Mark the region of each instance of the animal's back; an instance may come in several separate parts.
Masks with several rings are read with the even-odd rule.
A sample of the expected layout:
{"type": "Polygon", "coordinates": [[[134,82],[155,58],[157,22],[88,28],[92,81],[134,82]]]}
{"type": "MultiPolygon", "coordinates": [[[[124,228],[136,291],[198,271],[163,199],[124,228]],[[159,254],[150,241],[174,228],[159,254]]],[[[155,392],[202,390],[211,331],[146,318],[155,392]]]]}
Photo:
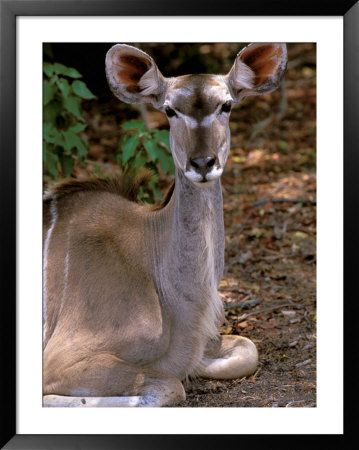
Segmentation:
{"type": "Polygon", "coordinates": [[[146,364],[148,355],[160,357],[163,351],[166,334],[163,329],[145,326],[150,322],[163,323],[162,313],[150,272],[151,268],[145,236],[144,222],[149,212],[149,208],[124,198],[121,187],[116,180],[102,183],[70,183],[62,185],[45,198],[44,207],[44,362],[47,373],[54,373],[58,368],[72,365],[90,353],[104,352],[113,354],[131,363],[146,364]],[[141,350],[136,351],[136,342],[141,342],[141,350]],[[151,352],[144,351],[147,345],[151,352]]]}

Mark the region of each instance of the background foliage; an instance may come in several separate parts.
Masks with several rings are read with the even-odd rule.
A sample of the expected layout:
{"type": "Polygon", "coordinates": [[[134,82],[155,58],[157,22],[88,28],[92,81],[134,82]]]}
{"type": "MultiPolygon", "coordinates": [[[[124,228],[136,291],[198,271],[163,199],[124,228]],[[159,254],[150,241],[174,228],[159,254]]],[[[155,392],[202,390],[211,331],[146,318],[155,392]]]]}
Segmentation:
{"type": "Polygon", "coordinates": [[[46,172],[52,177],[55,178],[59,176],[59,166],[61,167],[62,173],[66,178],[73,174],[75,158],[84,163],[88,150],[88,143],[85,137],[80,137],[78,133],[84,131],[87,126],[82,113],[82,101],[96,98],[83,81],[79,80],[82,76],[77,70],[59,63],[52,64],[48,62],[44,62],[43,67],[44,76],[43,85],[43,155],[46,172]]]}

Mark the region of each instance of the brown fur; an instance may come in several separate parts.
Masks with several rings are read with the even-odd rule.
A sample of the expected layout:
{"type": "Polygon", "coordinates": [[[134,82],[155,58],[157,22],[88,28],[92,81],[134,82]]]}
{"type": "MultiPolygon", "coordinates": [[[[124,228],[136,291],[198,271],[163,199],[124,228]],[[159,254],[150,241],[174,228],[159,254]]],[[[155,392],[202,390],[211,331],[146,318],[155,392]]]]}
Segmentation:
{"type": "Polygon", "coordinates": [[[144,58],[139,58],[130,54],[128,55],[123,55],[120,59],[122,69],[117,72],[118,78],[123,84],[127,85],[127,89],[135,93],[141,92],[138,86],[139,81],[145,72],[149,69],[150,65],[149,61],[144,58]]]}
{"type": "Polygon", "coordinates": [[[241,54],[241,60],[255,72],[255,86],[257,87],[263,84],[268,77],[275,74],[278,70],[278,65],[280,60],[281,52],[283,51],[281,47],[274,44],[265,46],[258,44],[256,44],[245,48],[241,54]]]}
{"type": "MultiPolygon", "coordinates": [[[[108,192],[122,197],[133,202],[138,203],[138,194],[140,187],[150,181],[153,175],[149,170],[144,170],[134,179],[128,176],[119,176],[108,179],[87,179],[79,180],[71,179],[58,184],[43,196],[44,205],[50,203],[53,198],[60,199],[78,192],[108,192]]],[[[152,206],[150,210],[156,211],[164,208],[169,202],[174,191],[175,184],[174,180],[167,191],[163,200],[159,203],[152,206]]]]}
{"type": "Polygon", "coordinates": [[[44,202],[46,203],[50,202],[53,198],[60,199],[66,196],[79,192],[91,191],[92,192],[107,192],[119,195],[133,202],[137,202],[137,198],[140,187],[152,179],[152,173],[144,169],[135,179],[125,175],[115,177],[108,179],[90,179],[74,180],[76,179],[67,180],[57,185],[44,195],[44,202]]]}

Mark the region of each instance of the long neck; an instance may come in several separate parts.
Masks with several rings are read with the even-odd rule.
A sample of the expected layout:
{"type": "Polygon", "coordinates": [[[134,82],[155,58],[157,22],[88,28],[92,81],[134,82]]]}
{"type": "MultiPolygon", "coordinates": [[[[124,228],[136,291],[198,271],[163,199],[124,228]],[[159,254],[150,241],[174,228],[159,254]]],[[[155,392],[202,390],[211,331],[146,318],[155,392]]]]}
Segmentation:
{"type": "Polygon", "coordinates": [[[180,297],[185,300],[192,301],[199,301],[205,291],[212,291],[217,289],[223,271],[224,251],[224,234],[222,193],[220,180],[216,180],[210,185],[202,188],[193,184],[181,172],[176,171],[175,190],[169,204],[163,209],[153,214],[152,229],[154,233],[153,248],[152,252],[156,278],[159,290],[163,297],[180,297]]]}

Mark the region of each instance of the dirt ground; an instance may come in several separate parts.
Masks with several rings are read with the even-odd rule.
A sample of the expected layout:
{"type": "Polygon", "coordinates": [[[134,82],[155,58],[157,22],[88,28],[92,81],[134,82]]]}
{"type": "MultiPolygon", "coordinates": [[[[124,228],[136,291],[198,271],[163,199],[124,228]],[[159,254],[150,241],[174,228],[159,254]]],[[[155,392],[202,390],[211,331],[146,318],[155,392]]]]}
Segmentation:
{"type": "MultiPolygon", "coordinates": [[[[259,353],[259,369],[250,377],[228,381],[197,379],[185,383],[187,400],[176,406],[187,407],[316,407],[316,90],[316,62],[315,44],[289,44],[288,49],[288,69],[283,88],[265,96],[249,98],[231,113],[230,125],[232,133],[231,154],[222,178],[226,237],[225,271],[219,290],[224,302],[226,321],[221,330],[221,334],[231,334],[249,337],[257,346],[259,353]]],[[[124,113],[122,107],[112,96],[88,104],[85,113],[90,126],[86,132],[90,146],[88,158],[100,162],[109,173],[119,171],[113,163],[113,150],[118,143],[120,115],[124,113]]],[[[149,119],[155,127],[167,126],[165,117],[159,113],[149,111],[149,119]]],[[[89,165],[77,169],[77,176],[86,175],[94,169],[89,165]]]]}

